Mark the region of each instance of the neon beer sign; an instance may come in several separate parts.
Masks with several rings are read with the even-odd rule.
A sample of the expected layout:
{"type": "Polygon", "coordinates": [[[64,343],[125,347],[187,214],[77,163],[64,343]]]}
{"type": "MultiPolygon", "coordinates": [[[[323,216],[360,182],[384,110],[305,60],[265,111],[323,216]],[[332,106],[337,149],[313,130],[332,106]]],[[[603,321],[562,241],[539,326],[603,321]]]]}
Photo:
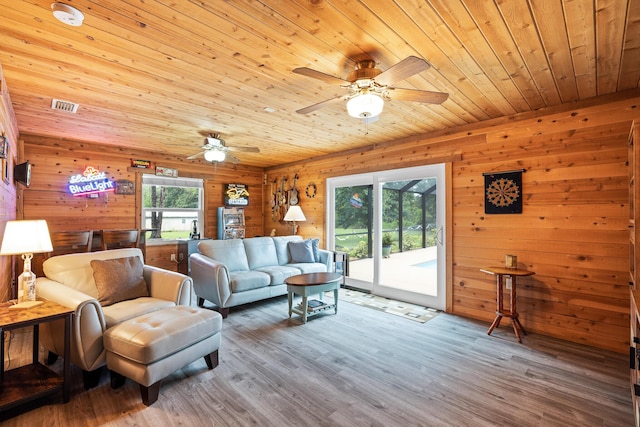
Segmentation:
{"type": "Polygon", "coordinates": [[[107,177],[105,172],[101,172],[97,169],[91,166],[87,166],[82,174],[75,175],[70,178],[68,188],[70,193],[74,196],[80,196],[104,192],[113,191],[115,190],[115,183],[107,177]]]}

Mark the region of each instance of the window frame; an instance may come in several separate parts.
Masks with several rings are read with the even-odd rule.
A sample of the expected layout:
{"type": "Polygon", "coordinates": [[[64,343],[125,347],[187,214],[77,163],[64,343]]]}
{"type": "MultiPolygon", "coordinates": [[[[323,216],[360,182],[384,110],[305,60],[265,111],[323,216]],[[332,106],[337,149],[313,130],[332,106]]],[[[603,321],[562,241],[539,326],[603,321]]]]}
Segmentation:
{"type": "MultiPolygon", "coordinates": [[[[203,226],[205,204],[204,195],[204,179],[200,178],[192,178],[180,177],[176,178],[159,176],[147,174],[143,174],[140,193],[141,228],[145,229],[146,223],[147,213],[156,212],[197,212],[198,229],[200,233],[203,226]],[[148,208],[144,206],[144,201],[145,187],[150,185],[170,187],[194,188],[198,189],[198,208],[173,208],[169,207],[161,208],[156,207],[152,208],[148,208]]],[[[158,238],[146,239],[151,241],[165,239],[163,238],[158,238]]]]}

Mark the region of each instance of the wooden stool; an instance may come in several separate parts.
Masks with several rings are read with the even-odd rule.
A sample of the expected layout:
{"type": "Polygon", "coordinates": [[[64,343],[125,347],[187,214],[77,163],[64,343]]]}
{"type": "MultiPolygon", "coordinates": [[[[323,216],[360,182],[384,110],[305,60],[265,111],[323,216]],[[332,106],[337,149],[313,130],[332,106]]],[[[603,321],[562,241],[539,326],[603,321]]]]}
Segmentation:
{"type": "Polygon", "coordinates": [[[519,317],[516,306],[516,277],[521,276],[528,276],[536,274],[530,271],[516,268],[494,267],[487,267],[480,270],[483,272],[496,276],[497,296],[497,305],[496,316],[487,333],[489,335],[492,333],[493,329],[499,326],[502,317],[509,317],[513,326],[514,332],[520,343],[522,343],[519,328],[525,336],[526,332],[519,321],[519,317]],[[510,303],[510,307],[508,311],[503,308],[503,285],[505,276],[511,277],[510,303]]]}

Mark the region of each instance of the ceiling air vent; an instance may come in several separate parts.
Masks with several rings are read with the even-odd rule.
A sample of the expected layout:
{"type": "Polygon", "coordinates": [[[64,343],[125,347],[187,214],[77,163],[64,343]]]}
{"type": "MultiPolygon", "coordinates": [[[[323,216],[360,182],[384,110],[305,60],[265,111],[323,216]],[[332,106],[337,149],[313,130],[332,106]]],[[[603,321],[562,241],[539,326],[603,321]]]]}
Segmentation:
{"type": "Polygon", "coordinates": [[[79,105],[79,104],[61,100],[56,99],[52,99],[52,109],[57,110],[73,113],[76,113],[78,109],[79,105]]]}

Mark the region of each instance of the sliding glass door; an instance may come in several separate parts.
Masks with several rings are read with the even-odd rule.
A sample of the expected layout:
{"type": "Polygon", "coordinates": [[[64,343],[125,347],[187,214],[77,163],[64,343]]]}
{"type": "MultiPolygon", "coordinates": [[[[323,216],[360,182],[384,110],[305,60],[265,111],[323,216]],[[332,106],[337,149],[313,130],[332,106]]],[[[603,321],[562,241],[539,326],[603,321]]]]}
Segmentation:
{"type": "Polygon", "coordinates": [[[370,291],[375,294],[443,309],[445,304],[444,213],[444,165],[428,166],[332,178],[327,181],[328,197],[327,211],[329,245],[334,250],[346,252],[350,254],[349,276],[346,281],[349,286],[370,291]]]}

